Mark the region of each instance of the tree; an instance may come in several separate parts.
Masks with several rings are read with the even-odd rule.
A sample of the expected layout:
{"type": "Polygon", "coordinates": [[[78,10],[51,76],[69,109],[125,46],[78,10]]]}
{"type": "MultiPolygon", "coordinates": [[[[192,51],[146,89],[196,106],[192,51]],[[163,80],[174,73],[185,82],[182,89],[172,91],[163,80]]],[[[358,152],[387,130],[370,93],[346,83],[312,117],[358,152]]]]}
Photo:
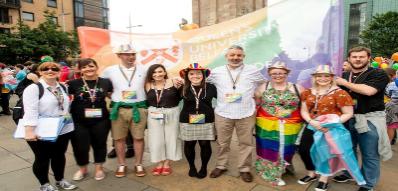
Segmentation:
{"type": "Polygon", "coordinates": [[[7,34],[0,34],[0,51],[0,62],[4,62],[7,64],[23,63],[29,60],[38,61],[42,55],[47,55],[51,56],[57,61],[66,60],[67,57],[77,55],[79,51],[77,36],[75,31],[71,33],[61,31],[59,26],[53,21],[54,13],[46,12],[45,13],[46,20],[42,23],[35,29],[31,29],[20,20],[15,27],[16,31],[15,33],[7,34]]]}
{"type": "Polygon", "coordinates": [[[374,16],[366,28],[362,31],[360,36],[363,40],[365,45],[371,48],[373,56],[377,56],[390,57],[393,53],[398,52],[398,12],[388,12],[384,14],[378,14],[374,16]]]}

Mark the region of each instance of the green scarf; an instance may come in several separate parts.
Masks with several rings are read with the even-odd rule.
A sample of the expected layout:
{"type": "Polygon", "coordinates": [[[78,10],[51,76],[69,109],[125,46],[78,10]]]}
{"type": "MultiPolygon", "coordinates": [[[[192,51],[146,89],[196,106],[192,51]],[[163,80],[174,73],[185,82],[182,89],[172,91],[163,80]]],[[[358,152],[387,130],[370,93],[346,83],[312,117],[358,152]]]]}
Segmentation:
{"type": "Polygon", "coordinates": [[[132,114],[133,120],[135,123],[139,123],[140,121],[140,114],[138,108],[148,108],[146,101],[142,101],[140,102],[131,103],[119,102],[113,102],[111,103],[112,109],[111,108],[110,118],[111,120],[115,120],[118,119],[118,112],[120,107],[124,106],[131,107],[133,111],[132,114]]]}

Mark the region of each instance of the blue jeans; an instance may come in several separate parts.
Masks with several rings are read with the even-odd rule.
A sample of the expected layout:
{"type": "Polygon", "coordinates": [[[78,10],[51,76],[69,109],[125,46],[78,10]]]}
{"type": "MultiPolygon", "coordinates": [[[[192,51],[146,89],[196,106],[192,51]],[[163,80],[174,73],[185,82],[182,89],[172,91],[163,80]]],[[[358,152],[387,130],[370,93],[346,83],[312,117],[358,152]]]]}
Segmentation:
{"type": "MultiPolygon", "coordinates": [[[[367,185],[361,186],[370,189],[375,187],[379,179],[380,175],[380,157],[378,151],[378,141],[379,137],[375,126],[371,122],[367,121],[370,130],[368,132],[359,134],[354,127],[355,123],[355,119],[353,118],[348,121],[348,125],[345,127],[350,131],[353,145],[353,149],[355,152],[358,145],[360,149],[362,158],[362,166],[361,170],[367,185]]],[[[344,175],[350,176],[346,170],[344,175]]]]}

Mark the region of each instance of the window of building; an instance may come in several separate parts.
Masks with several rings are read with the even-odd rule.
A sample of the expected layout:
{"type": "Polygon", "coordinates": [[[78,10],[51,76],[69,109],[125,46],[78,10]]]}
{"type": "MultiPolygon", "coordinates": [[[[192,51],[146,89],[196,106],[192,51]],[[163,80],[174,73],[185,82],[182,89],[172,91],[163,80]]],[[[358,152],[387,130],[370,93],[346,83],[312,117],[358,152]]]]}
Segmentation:
{"type": "MultiPolygon", "coordinates": [[[[9,28],[1,28],[0,26],[0,34],[10,33],[11,32],[9,28]]],[[[2,48],[1,45],[0,48],[2,48]]],[[[3,44],[3,46],[4,46],[4,45],[3,44]]]]}
{"type": "Polygon", "coordinates": [[[367,3],[359,3],[355,4],[351,4],[350,7],[349,17],[348,36],[348,48],[350,48],[359,44],[363,42],[360,38],[359,36],[361,31],[365,28],[366,20],[367,22],[366,17],[367,3]]]}
{"type": "Polygon", "coordinates": [[[22,12],[22,19],[25,21],[34,21],[34,13],[28,12],[22,12]]]}
{"type": "Polygon", "coordinates": [[[30,3],[33,3],[33,0],[22,0],[22,1],[30,3]]]}
{"type": "Polygon", "coordinates": [[[10,19],[9,12],[7,8],[0,8],[0,23],[8,23],[6,24],[10,23],[10,19]]]}
{"type": "Polygon", "coordinates": [[[47,2],[47,6],[50,7],[57,7],[57,1],[55,0],[48,0],[47,2]]]}
{"type": "Polygon", "coordinates": [[[84,17],[84,6],[82,2],[75,2],[75,8],[74,6],[75,10],[75,17],[84,17]]]}

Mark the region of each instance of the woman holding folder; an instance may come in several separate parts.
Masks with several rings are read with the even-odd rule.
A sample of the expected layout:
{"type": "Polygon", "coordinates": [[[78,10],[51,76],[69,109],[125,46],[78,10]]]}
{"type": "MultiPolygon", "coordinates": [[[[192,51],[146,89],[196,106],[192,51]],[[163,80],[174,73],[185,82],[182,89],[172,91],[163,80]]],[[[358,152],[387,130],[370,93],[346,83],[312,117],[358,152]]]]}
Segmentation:
{"type": "Polygon", "coordinates": [[[57,82],[60,72],[60,67],[57,63],[51,62],[45,62],[40,65],[38,69],[41,76],[39,82],[28,86],[24,91],[23,96],[24,113],[23,120],[25,127],[25,137],[35,156],[35,160],[33,164],[33,173],[41,184],[40,189],[42,191],[47,191],[58,190],[50,184],[48,176],[50,164],[56,181],[56,187],[68,190],[76,189],[76,186],[70,183],[64,179],[65,163],[65,154],[71,134],[73,130],[73,125],[68,125],[62,128],[55,142],[42,139],[35,132],[35,128],[51,128],[44,126],[38,126],[39,118],[50,117],[65,117],[69,116],[69,99],[64,87],[57,82]]]}
{"type": "Polygon", "coordinates": [[[87,59],[82,59],[78,61],[78,69],[81,71],[82,77],[68,82],[68,87],[69,93],[72,97],[71,112],[75,128],[71,141],[74,153],[75,159],[80,168],[73,176],[73,180],[78,181],[86,177],[88,173],[87,165],[89,164],[89,151],[91,146],[93,150],[95,169],[94,180],[101,180],[105,178],[105,174],[102,165],[105,161],[107,150],[106,142],[111,125],[105,99],[113,91],[112,82],[108,79],[98,77],[98,66],[95,60],[89,58],[87,59]]]}

